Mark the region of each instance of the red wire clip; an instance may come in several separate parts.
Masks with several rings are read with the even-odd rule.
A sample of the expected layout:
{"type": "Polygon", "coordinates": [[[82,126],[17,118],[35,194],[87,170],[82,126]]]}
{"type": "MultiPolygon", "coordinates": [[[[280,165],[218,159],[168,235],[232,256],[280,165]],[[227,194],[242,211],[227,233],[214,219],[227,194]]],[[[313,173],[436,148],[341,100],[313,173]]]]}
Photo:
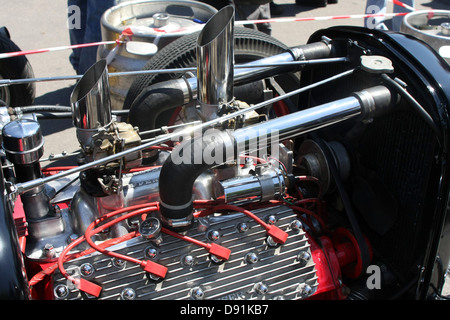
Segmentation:
{"type": "Polygon", "coordinates": [[[285,231],[282,230],[278,227],[274,225],[270,225],[266,223],[256,216],[256,215],[249,211],[236,206],[223,204],[224,205],[219,205],[214,208],[215,210],[219,210],[223,209],[237,211],[245,214],[254,220],[259,224],[266,230],[268,235],[272,237],[273,240],[277,243],[283,244],[287,241],[288,235],[285,231]]]}
{"type": "Polygon", "coordinates": [[[166,275],[168,270],[167,267],[164,266],[149,260],[143,260],[140,265],[143,269],[145,271],[157,276],[161,278],[165,278],[166,275]]]}
{"type": "Polygon", "coordinates": [[[75,283],[74,283],[77,287],[80,290],[86,293],[94,296],[97,297],[99,296],[102,289],[102,287],[86,280],[81,278],[79,279],[75,279],[75,283]]]}
{"type": "Polygon", "coordinates": [[[167,229],[162,227],[161,231],[167,234],[182,240],[195,244],[204,248],[211,254],[214,255],[220,259],[224,260],[228,260],[231,253],[231,252],[232,251],[225,247],[219,245],[215,243],[205,243],[201,241],[194,239],[184,235],[182,235],[167,229]]]}

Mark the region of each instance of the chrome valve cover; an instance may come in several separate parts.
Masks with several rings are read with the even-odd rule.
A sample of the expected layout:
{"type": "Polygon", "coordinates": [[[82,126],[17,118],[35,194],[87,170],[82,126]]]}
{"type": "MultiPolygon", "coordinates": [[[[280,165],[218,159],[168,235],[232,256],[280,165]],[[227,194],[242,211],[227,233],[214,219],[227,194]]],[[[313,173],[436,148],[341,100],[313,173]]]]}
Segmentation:
{"type": "MultiPolygon", "coordinates": [[[[219,261],[208,253],[204,248],[162,233],[158,242],[138,237],[107,249],[139,259],[149,259],[167,267],[168,271],[165,279],[156,279],[136,265],[128,262],[118,261],[105,255],[97,253],[65,263],[66,270],[73,275],[82,277],[101,286],[102,291],[98,299],[164,299],[168,300],[183,299],[225,299],[229,300],[242,299],[300,299],[310,296],[316,291],[318,284],[315,268],[307,236],[292,210],[283,206],[268,208],[251,211],[264,221],[274,224],[288,233],[288,239],[283,245],[277,244],[267,237],[265,229],[246,215],[239,213],[217,216],[210,216],[196,219],[193,227],[184,234],[206,243],[214,242],[231,250],[229,261],[219,261]]],[[[57,271],[54,276],[54,289],[55,299],[81,299],[92,298],[74,287],[57,271]]]]}

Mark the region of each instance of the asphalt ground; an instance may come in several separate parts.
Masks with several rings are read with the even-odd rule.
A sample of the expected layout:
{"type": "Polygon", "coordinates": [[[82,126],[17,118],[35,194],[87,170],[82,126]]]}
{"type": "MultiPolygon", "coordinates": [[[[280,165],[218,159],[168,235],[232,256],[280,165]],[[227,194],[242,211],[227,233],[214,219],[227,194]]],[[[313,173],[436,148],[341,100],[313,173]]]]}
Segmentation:
{"type": "MultiPolygon", "coordinates": [[[[54,1],[42,0],[18,0],[14,1],[0,0],[0,26],[6,26],[10,32],[12,40],[23,50],[29,50],[70,45],[67,23],[67,2],[63,0],[54,1]]],[[[332,26],[345,25],[363,26],[363,19],[344,19],[338,20],[272,23],[272,36],[289,46],[293,46],[306,43],[309,37],[314,31],[332,26]]],[[[364,14],[366,1],[362,0],[339,0],[337,4],[330,4],[326,7],[320,8],[308,5],[297,5],[294,0],[276,0],[275,2],[283,8],[283,14],[272,17],[314,17],[352,15],[364,14]]],[[[64,151],[70,153],[79,149],[71,119],[55,121],[41,120],[42,130],[46,140],[43,158],[47,158],[51,154],[59,154],[64,151]]],[[[36,78],[76,75],[69,62],[70,50],[30,55],[28,57],[36,78]]],[[[62,81],[42,82],[36,83],[36,105],[54,105],[69,106],[70,97],[75,81],[62,81]]],[[[417,10],[426,10],[433,9],[450,10],[450,0],[415,0],[415,6],[417,10]]],[[[393,5],[390,1],[386,12],[391,13],[393,9],[393,5]]],[[[449,286],[447,285],[444,291],[446,295],[450,294],[449,286]]]]}

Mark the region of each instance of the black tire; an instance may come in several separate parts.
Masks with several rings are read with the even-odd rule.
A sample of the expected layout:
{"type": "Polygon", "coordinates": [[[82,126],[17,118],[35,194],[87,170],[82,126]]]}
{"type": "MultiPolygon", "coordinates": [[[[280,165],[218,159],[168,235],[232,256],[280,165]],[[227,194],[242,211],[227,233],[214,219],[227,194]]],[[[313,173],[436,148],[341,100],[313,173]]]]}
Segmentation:
{"type": "MultiPolygon", "coordinates": [[[[267,57],[284,52],[289,48],[276,39],[261,32],[252,29],[241,27],[236,27],[234,32],[235,34],[235,59],[236,63],[244,63],[250,61],[267,57]]],[[[200,32],[196,32],[182,37],[176,40],[165,47],[149,60],[142,70],[152,70],[174,68],[192,67],[196,65],[196,55],[197,39],[200,32]]],[[[144,89],[154,83],[169,80],[175,78],[180,77],[180,74],[153,74],[139,76],[131,85],[124,102],[123,109],[129,109],[136,98],[144,89]]]]}
{"type": "MultiPolygon", "coordinates": [[[[4,101],[6,105],[14,107],[19,106],[26,106],[34,104],[35,94],[35,83],[27,83],[25,84],[20,84],[0,87],[0,99],[4,101]]],[[[19,79],[34,78],[34,74],[31,65],[25,56],[19,56],[10,58],[0,59],[0,79],[19,79]]],[[[4,34],[0,34],[0,53],[21,51],[21,49],[8,37],[4,34]]]]}

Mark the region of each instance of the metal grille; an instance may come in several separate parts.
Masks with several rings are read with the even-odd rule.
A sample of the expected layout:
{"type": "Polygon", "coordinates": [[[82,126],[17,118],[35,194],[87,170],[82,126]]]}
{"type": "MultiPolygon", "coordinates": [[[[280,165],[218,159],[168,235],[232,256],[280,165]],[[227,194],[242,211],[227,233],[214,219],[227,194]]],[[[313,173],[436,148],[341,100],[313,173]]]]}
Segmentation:
{"type": "MultiPolygon", "coordinates": [[[[294,212],[284,207],[275,207],[252,211],[261,219],[266,220],[271,216],[276,218],[275,224],[290,235],[285,244],[272,246],[262,227],[246,216],[240,213],[214,217],[206,217],[196,220],[194,227],[185,233],[190,237],[207,242],[209,233],[214,230],[220,234],[217,243],[231,250],[229,261],[218,263],[202,248],[164,234],[159,245],[139,237],[108,249],[140,259],[148,259],[147,252],[151,251],[156,252],[155,261],[167,267],[168,271],[165,279],[154,280],[138,266],[130,263],[121,264],[111,258],[99,253],[68,262],[65,266],[68,271],[73,270],[77,271],[83,264],[90,263],[94,268],[94,272],[86,279],[102,286],[102,291],[98,299],[165,299],[169,300],[182,299],[301,299],[314,293],[318,285],[315,267],[312,257],[306,262],[299,259],[299,255],[307,254],[311,257],[310,246],[305,232],[290,227],[297,218],[294,212]],[[239,230],[243,223],[249,228],[245,231],[239,230]],[[186,262],[193,258],[193,266],[186,262]]],[[[55,298],[76,299],[91,298],[69,285],[66,297],[55,294],[55,298]]],[[[67,280],[57,271],[54,280],[54,288],[67,285],[67,280]]]]}

